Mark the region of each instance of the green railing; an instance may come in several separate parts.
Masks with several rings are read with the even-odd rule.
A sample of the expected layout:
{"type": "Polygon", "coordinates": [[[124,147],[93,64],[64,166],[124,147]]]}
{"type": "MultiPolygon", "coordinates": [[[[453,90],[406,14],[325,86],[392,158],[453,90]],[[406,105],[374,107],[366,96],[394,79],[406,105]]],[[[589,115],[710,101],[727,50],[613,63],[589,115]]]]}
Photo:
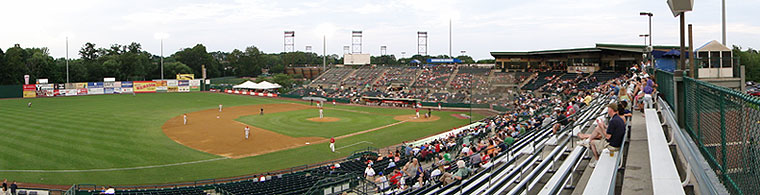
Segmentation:
{"type": "Polygon", "coordinates": [[[657,69],[655,72],[655,78],[656,82],[658,85],[657,90],[661,93],[668,104],[669,106],[674,108],[675,102],[675,95],[674,97],[675,92],[674,83],[675,85],[674,75],[673,73],[657,69]]]}
{"type": "Polygon", "coordinates": [[[732,194],[757,194],[760,190],[760,140],[760,99],[749,96],[743,93],[684,76],[683,92],[684,118],[685,129],[695,141],[701,152],[721,181],[732,194]]]}

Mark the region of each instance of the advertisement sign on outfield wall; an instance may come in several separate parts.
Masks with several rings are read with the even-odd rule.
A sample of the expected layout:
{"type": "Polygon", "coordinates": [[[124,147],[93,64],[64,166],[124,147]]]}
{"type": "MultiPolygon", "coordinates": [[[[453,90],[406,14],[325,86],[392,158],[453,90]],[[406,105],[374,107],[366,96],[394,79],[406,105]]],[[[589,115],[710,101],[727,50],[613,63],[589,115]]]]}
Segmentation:
{"type": "Polygon", "coordinates": [[[104,94],[113,94],[114,92],[114,88],[104,88],[104,94]]]}
{"type": "Polygon", "coordinates": [[[86,88],[79,88],[77,92],[77,95],[88,95],[88,89],[86,88]]]}
{"type": "Polygon", "coordinates": [[[132,93],[133,91],[133,83],[130,81],[122,81],[121,84],[121,92],[124,93],[132,93]]]}
{"type": "Polygon", "coordinates": [[[36,93],[36,85],[32,84],[30,85],[23,85],[23,98],[35,98],[37,94],[36,93]]]}
{"type": "Polygon", "coordinates": [[[132,82],[133,86],[133,91],[136,93],[155,93],[156,91],[156,86],[157,86],[156,82],[152,81],[134,81],[132,82]]]}
{"type": "Polygon", "coordinates": [[[75,84],[75,88],[78,89],[87,88],[87,83],[73,83],[75,84]]]}
{"type": "Polygon", "coordinates": [[[155,81],[156,83],[156,92],[167,92],[168,88],[167,90],[167,81],[155,81]]]}
{"type": "Polygon", "coordinates": [[[122,86],[121,87],[121,82],[119,81],[117,81],[113,83],[113,88],[121,88],[122,86]]]}
{"type": "Polygon", "coordinates": [[[189,80],[178,80],[178,86],[189,86],[189,80]]]}
{"type": "Polygon", "coordinates": [[[114,86],[114,82],[104,82],[103,85],[104,83],[104,88],[113,88],[114,86]]]}
{"type": "Polygon", "coordinates": [[[104,88],[104,86],[103,82],[88,82],[87,84],[87,88],[104,88]]]}
{"type": "Polygon", "coordinates": [[[88,94],[93,94],[95,95],[104,94],[104,88],[88,88],[88,94]]]}
{"type": "Polygon", "coordinates": [[[190,87],[188,86],[179,86],[178,88],[178,92],[190,92],[190,87]]]}
{"type": "Polygon", "coordinates": [[[178,86],[168,86],[168,92],[178,92],[178,86]]]}
{"type": "Polygon", "coordinates": [[[178,81],[176,80],[166,80],[168,88],[169,87],[177,87],[178,85],[178,81]]]}

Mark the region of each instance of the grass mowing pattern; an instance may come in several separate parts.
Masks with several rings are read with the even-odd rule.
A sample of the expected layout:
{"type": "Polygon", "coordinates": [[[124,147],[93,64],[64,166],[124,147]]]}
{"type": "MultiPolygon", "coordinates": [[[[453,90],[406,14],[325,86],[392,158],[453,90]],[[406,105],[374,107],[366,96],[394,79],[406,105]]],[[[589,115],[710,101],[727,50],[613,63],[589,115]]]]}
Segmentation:
{"type": "MultiPolygon", "coordinates": [[[[0,100],[0,141],[5,147],[0,152],[0,170],[44,170],[118,168],[167,164],[218,158],[217,156],[201,152],[176,143],[164,135],[160,127],[166,120],[183,113],[216,108],[220,102],[227,107],[241,105],[296,102],[276,99],[205,93],[169,93],[163,94],[111,95],[29,99],[12,99],[0,100]],[[32,101],[32,109],[26,107],[26,103],[32,101]]],[[[246,158],[214,161],[195,164],[135,170],[67,173],[40,173],[0,172],[3,177],[22,182],[69,185],[76,183],[91,183],[103,185],[119,185],[191,181],[201,179],[228,177],[277,170],[344,157],[354,151],[368,146],[383,147],[418,138],[466,124],[469,120],[452,118],[449,113],[433,112],[441,117],[440,121],[421,123],[404,123],[376,131],[341,139],[336,144],[336,148],[362,141],[369,141],[374,144],[360,144],[342,149],[337,153],[330,152],[326,143],[318,144],[246,158]]],[[[336,107],[374,113],[364,117],[377,117],[381,119],[396,114],[411,114],[410,110],[345,106],[336,107]]],[[[339,131],[317,135],[324,137],[339,131]]],[[[476,114],[475,119],[482,117],[476,114]]]]}

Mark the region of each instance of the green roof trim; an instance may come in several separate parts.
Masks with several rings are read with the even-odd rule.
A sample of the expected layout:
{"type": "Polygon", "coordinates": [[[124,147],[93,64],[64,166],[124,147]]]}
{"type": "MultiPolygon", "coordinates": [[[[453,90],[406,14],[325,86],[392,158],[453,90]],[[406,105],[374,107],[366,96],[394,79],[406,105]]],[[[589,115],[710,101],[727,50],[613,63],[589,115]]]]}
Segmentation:
{"type": "MultiPolygon", "coordinates": [[[[489,52],[493,56],[520,56],[535,55],[558,54],[572,53],[585,52],[597,52],[603,50],[615,50],[633,52],[641,52],[642,49],[648,45],[639,45],[619,44],[597,43],[596,42],[595,47],[585,48],[558,49],[548,50],[543,50],[520,52],[489,52]]],[[[654,45],[653,48],[663,50],[675,49],[679,49],[680,46],[654,45]]]]}

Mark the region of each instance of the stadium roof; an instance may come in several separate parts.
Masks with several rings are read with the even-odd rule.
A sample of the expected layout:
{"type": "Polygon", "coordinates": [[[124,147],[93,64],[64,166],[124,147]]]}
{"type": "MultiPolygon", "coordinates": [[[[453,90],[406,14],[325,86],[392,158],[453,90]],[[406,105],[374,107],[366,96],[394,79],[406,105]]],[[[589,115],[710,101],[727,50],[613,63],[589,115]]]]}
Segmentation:
{"type": "MultiPolygon", "coordinates": [[[[559,49],[547,50],[530,51],[522,52],[491,52],[491,56],[515,56],[536,55],[559,54],[577,53],[588,52],[598,52],[604,50],[612,50],[630,52],[642,52],[646,45],[636,45],[618,44],[614,44],[598,43],[594,46],[596,47],[584,48],[559,49]]],[[[658,49],[665,50],[676,49],[680,46],[653,46],[654,49],[658,49]]]]}

